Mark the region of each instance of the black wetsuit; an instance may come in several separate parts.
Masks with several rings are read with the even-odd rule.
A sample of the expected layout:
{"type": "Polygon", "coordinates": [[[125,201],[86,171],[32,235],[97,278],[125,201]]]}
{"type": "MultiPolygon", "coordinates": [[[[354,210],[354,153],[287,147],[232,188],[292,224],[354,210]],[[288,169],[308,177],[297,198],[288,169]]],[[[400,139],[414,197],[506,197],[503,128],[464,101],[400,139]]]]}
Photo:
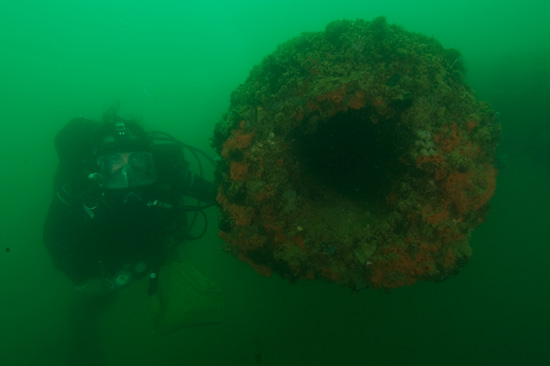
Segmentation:
{"type": "MultiPolygon", "coordinates": [[[[100,278],[113,275],[120,270],[126,270],[139,263],[146,265],[148,271],[161,265],[165,259],[168,249],[167,243],[185,241],[186,225],[186,212],[182,207],[182,196],[189,196],[206,204],[215,202],[216,186],[188,170],[188,164],[184,158],[182,148],[176,144],[168,143],[152,147],[157,178],[155,184],[135,189],[105,190],[88,178],[85,154],[73,156],[65,161],[60,155],[60,166],[56,174],[53,200],[44,226],[44,242],[53,259],[55,267],[63,272],[76,284],[84,283],[91,278],[100,278]]],[[[93,132],[95,125],[92,121],[78,119],[70,122],[69,132],[64,130],[59,134],[79,132],[83,135],[93,132]]],[[[88,148],[73,144],[75,149],[88,148]]]]}

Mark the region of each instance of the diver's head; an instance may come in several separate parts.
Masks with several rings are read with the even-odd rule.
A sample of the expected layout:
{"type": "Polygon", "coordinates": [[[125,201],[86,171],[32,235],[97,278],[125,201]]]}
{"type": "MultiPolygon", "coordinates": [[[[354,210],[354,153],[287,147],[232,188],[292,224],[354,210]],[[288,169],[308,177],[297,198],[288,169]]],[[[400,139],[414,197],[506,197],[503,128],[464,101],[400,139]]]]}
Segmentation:
{"type": "Polygon", "coordinates": [[[105,122],[98,135],[96,144],[97,148],[96,152],[98,171],[101,181],[103,187],[109,189],[118,189],[131,188],[150,185],[155,182],[156,178],[152,150],[152,144],[147,134],[139,124],[135,122],[117,117],[109,121],[105,122]]]}

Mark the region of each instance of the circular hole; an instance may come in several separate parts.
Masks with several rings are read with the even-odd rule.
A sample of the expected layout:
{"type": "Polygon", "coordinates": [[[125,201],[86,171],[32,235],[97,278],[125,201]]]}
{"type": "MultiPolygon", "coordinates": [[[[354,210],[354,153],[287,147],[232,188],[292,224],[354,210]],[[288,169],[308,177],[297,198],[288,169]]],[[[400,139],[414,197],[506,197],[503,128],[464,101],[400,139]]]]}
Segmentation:
{"type": "Polygon", "coordinates": [[[316,132],[304,134],[296,138],[293,146],[295,157],[301,170],[299,175],[304,181],[296,182],[304,194],[317,198],[323,199],[327,192],[347,197],[360,203],[381,207],[393,185],[401,180],[406,168],[401,162],[401,158],[408,150],[408,131],[397,119],[377,121],[374,109],[363,108],[339,113],[328,120],[319,122],[316,132]]]}

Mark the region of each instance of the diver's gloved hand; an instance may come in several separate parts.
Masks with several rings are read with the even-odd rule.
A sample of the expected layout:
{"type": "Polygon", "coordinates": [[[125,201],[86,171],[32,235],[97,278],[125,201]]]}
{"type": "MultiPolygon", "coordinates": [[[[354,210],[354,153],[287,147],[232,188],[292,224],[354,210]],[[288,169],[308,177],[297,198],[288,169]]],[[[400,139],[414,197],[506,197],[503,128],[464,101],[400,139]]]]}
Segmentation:
{"type": "Polygon", "coordinates": [[[89,277],[87,281],[84,281],[75,285],[75,298],[92,297],[100,297],[112,294],[136,280],[145,275],[147,266],[144,262],[138,262],[132,266],[131,264],[127,264],[123,269],[108,277],[89,277]]]}
{"type": "Polygon", "coordinates": [[[113,287],[109,280],[98,278],[90,277],[88,281],[81,284],[75,285],[75,295],[77,298],[86,297],[100,297],[105,296],[113,292],[113,287]]]}

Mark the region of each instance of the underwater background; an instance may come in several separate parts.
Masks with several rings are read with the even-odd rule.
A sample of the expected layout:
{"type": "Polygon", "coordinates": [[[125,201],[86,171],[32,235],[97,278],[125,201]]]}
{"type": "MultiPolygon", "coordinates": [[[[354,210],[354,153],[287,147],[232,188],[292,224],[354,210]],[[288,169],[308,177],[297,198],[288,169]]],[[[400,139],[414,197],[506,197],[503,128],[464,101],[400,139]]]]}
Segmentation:
{"type": "Polygon", "coordinates": [[[54,269],[42,242],[42,227],[52,195],[52,181],[57,162],[53,141],[55,135],[73,116],[100,119],[103,110],[116,100],[121,102],[121,114],[142,119],[146,128],[165,131],[214,155],[209,143],[215,124],[227,109],[231,92],[246,79],[251,69],[280,44],[304,32],[322,31],[331,20],[386,17],[388,22],[436,38],[446,47],[460,50],[467,71],[466,79],[478,96],[500,114],[502,138],[498,153],[501,168],[488,218],[472,235],[473,258],[458,275],[439,283],[421,283],[391,291],[363,290],[353,295],[352,290],[316,280],[291,284],[275,275],[267,279],[222,250],[217,234],[217,208],[208,209],[209,229],[203,240],[189,243],[184,250],[186,259],[222,287],[226,303],[226,318],[223,324],[184,329],[165,335],[152,335],[147,297],[141,284],[126,288],[102,319],[102,339],[108,365],[479,365],[544,365],[549,360],[550,298],[550,242],[548,233],[550,214],[550,125],[548,107],[550,88],[550,2],[540,0],[443,2],[439,1],[238,1],[36,1],[6,2],[0,5],[0,154],[3,167],[0,185],[0,365],[32,365],[59,364],[67,350],[69,331],[67,313],[72,296],[71,282],[54,269]]]}

